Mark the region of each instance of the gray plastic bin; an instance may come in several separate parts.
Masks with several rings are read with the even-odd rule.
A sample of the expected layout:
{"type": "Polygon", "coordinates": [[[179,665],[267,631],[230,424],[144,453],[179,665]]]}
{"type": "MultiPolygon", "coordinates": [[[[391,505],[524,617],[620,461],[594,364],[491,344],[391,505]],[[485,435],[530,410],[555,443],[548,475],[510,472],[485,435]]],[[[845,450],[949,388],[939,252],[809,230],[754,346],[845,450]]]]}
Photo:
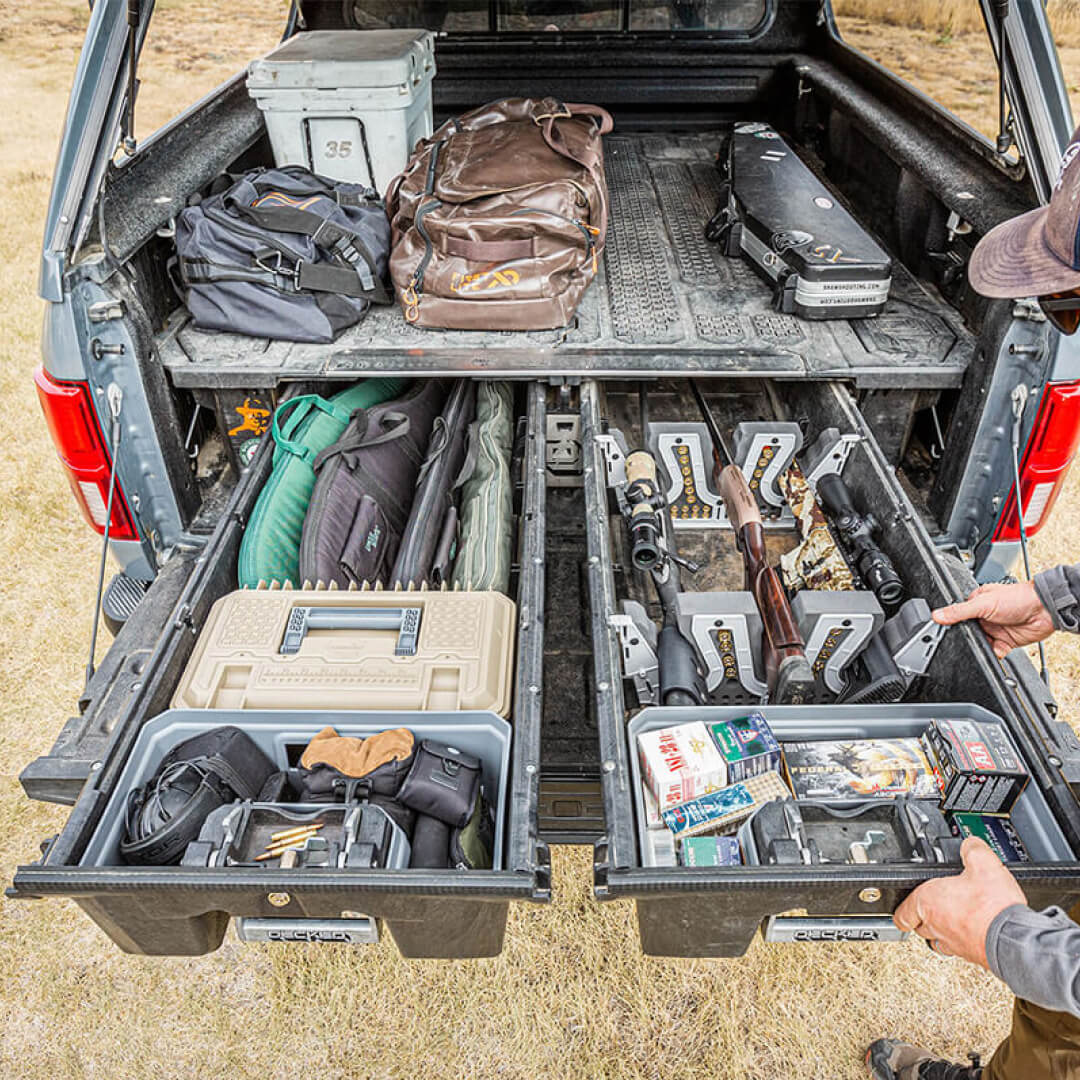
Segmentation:
{"type": "MultiPolygon", "coordinates": [[[[932,719],[965,719],[1000,722],[1000,717],[977,705],[961,703],[915,703],[890,705],[761,706],[755,710],[763,715],[780,742],[903,737],[917,737],[925,731],[932,719]]],[[[1015,804],[1011,817],[1035,863],[1073,862],[1074,856],[1042,793],[1033,783],[1029,783],[1015,804]]],[[[626,726],[630,743],[635,813],[639,840],[645,837],[646,822],[637,745],[637,735],[697,719],[709,724],[746,716],[750,710],[744,706],[698,708],[650,708],[638,712],[626,726]]],[[[648,866],[649,845],[642,843],[642,865],[648,866]]]]}
{"type": "Polygon", "coordinates": [[[507,781],[510,759],[511,729],[508,721],[491,712],[299,712],[222,710],[170,710],[148,721],[141,730],[99,824],[80,861],[80,866],[124,866],[118,852],[124,825],[124,812],[129,791],[150,778],[169,749],[186,739],[220,726],[233,725],[243,730],[282,769],[293,763],[315,733],[330,725],[342,736],[366,737],[391,728],[404,727],[412,731],[417,741],[431,739],[454,746],[482,760],[484,788],[496,814],[494,870],[502,870],[507,781]]]}

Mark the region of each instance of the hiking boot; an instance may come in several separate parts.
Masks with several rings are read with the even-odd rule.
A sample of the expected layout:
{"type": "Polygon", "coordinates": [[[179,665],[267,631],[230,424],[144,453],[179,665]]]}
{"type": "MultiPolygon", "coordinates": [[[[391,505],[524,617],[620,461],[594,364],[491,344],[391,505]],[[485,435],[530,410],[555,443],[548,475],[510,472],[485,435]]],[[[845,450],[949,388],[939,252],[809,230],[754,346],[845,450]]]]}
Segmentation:
{"type": "Polygon", "coordinates": [[[970,1065],[961,1065],[935,1058],[930,1052],[909,1043],[891,1039],[879,1039],[868,1048],[865,1059],[872,1080],[981,1080],[982,1070],[978,1054],[969,1054],[970,1065]]]}

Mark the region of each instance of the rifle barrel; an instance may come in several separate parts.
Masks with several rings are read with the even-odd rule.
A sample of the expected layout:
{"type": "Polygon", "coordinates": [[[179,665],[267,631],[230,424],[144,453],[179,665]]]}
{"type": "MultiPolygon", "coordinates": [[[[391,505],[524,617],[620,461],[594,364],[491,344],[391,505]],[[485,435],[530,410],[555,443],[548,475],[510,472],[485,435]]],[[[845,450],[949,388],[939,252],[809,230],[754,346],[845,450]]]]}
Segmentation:
{"type": "Polygon", "coordinates": [[[709,431],[715,453],[722,458],[721,467],[735,463],[734,462],[730,449],[727,445],[712,413],[696,380],[690,379],[690,386],[704,421],[709,431]]]}

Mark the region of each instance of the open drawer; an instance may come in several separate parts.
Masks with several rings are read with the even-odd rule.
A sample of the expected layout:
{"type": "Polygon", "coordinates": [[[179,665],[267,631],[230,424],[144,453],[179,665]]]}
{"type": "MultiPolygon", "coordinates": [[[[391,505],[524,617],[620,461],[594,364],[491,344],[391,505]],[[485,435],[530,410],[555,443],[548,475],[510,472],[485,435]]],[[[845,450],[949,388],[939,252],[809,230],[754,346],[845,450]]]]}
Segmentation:
{"type": "MultiPolygon", "coordinates": [[[[463,750],[484,760],[485,787],[497,798],[495,869],[482,870],[234,866],[130,866],[114,855],[118,830],[114,810],[134,770],[151,774],[163,751],[154,739],[172,733],[173,742],[207,726],[245,723],[245,714],[230,708],[167,712],[214,603],[237,588],[237,557],[246,522],[271,467],[273,442],[267,437],[249,469],[241,475],[217,527],[202,553],[185,561],[189,576],[159,625],[155,644],[123,685],[127,698],[110,721],[81,731],[101,751],[75,801],[67,823],[36,864],[19,867],[12,892],[17,897],[69,896],[125,951],[152,954],[201,954],[217,948],[234,916],[272,940],[366,941],[382,920],[403,954],[412,957],[471,957],[493,955],[501,950],[509,900],[547,900],[549,892],[547,849],[536,833],[543,675],[545,496],[545,388],[539,383],[516,386],[517,441],[515,486],[516,544],[511,582],[516,636],[509,721],[488,712],[402,712],[314,711],[306,718],[293,711],[248,713],[263,750],[285,767],[312,734],[325,724],[336,724],[342,733],[361,735],[413,722],[416,738],[460,738],[463,750]]],[[[64,793],[56,783],[59,759],[83,760],[88,750],[57,744],[47,761],[52,787],[31,767],[26,778],[44,795],[64,793]]],[[[123,657],[104,663],[103,669],[124,671],[123,657]]],[[[122,633],[113,649],[124,649],[128,638],[122,633]]]]}
{"type": "MultiPolygon", "coordinates": [[[[889,915],[915,886],[930,877],[957,872],[954,866],[905,863],[693,867],[663,864],[647,850],[636,746],[637,733],[689,719],[722,720],[745,716],[761,699],[736,688],[726,699],[717,687],[710,707],[673,710],[659,705],[640,708],[634,681],[624,681],[623,650],[627,643],[610,623],[627,599],[648,600],[648,579],[630,565],[625,525],[614,495],[611,457],[642,446],[641,407],[645,403],[651,423],[701,421],[685,381],[652,384],[643,398],[636,383],[587,383],[582,386],[581,417],[590,571],[589,582],[596,675],[595,693],[607,835],[595,844],[594,886],[598,899],[635,899],[642,947],[649,955],[716,956],[742,955],[760,926],[775,940],[882,940],[895,936],[889,915]],[[810,916],[792,924],[773,917],[803,910],[810,916]],[[624,439],[611,442],[617,428],[624,439]]],[[[1051,714],[1053,701],[1020,651],[999,664],[978,629],[964,625],[945,632],[925,672],[909,684],[902,703],[890,706],[817,704],[760,707],[780,741],[918,736],[933,718],[993,714],[1002,718],[1032,777],[1016,822],[1027,833],[1032,861],[1017,866],[1016,873],[1034,907],[1072,904],[1080,895],[1080,806],[1063,774],[1059,754],[1063,733],[1051,714]]],[[[714,379],[701,384],[722,433],[728,440],[740,420],[797,421],[808,447],[827,427],[851,437],[843,477],[859,510],[872,513],[881,525],[879,544],[897,569],[909,596],[923,598],[933,607],[962,598],[972,586],[960,561],[939,551],[875,442],[846,388],[837,382],[759,384],[714,379]]],[[[691,591],[741,591],[743,566],[730,529],[676,530],[678,551],[702,564],[699,573],[682,578],[691,591]]],[[[793,528],[767,528],[769,557],[773,562],[798,541],[793,528]]]]}

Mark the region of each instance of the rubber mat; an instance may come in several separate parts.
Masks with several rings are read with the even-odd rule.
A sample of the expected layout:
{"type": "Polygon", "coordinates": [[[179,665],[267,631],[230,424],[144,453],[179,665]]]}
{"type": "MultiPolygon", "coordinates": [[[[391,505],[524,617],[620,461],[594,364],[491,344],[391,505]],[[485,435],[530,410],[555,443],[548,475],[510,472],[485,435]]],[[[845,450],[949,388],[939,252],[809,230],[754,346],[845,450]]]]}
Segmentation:
{"type": "Polygon", "coordinates": [[[373,371],[419,375],[435,372],[472,372],[511,377],[540,372],[545,376],[708,373],[757,377],[850,379],[861,387],[933,388],[958,386],[974,353],[974,341],[954,311],[895,262],[891,298],[884,314],[875,319],[810,322],[771,310],[771,290],[741,258],[728,259],[704,237],[704,225],[716,207],[720,184],[714,161],[721,134],[611,135],[605,141],[605,160],[611,200],[611,221],[603,268],[586,293],[570,326],[556,330],[525,332],[444,331],[419,329],[406,323],[396,306],[376,309],[331,345],[310,346],[195,330],[182,315],[171,323],[158,348],[176,386],[251,388],[270,387],[287,378],[355,378],[373,371]]]}

